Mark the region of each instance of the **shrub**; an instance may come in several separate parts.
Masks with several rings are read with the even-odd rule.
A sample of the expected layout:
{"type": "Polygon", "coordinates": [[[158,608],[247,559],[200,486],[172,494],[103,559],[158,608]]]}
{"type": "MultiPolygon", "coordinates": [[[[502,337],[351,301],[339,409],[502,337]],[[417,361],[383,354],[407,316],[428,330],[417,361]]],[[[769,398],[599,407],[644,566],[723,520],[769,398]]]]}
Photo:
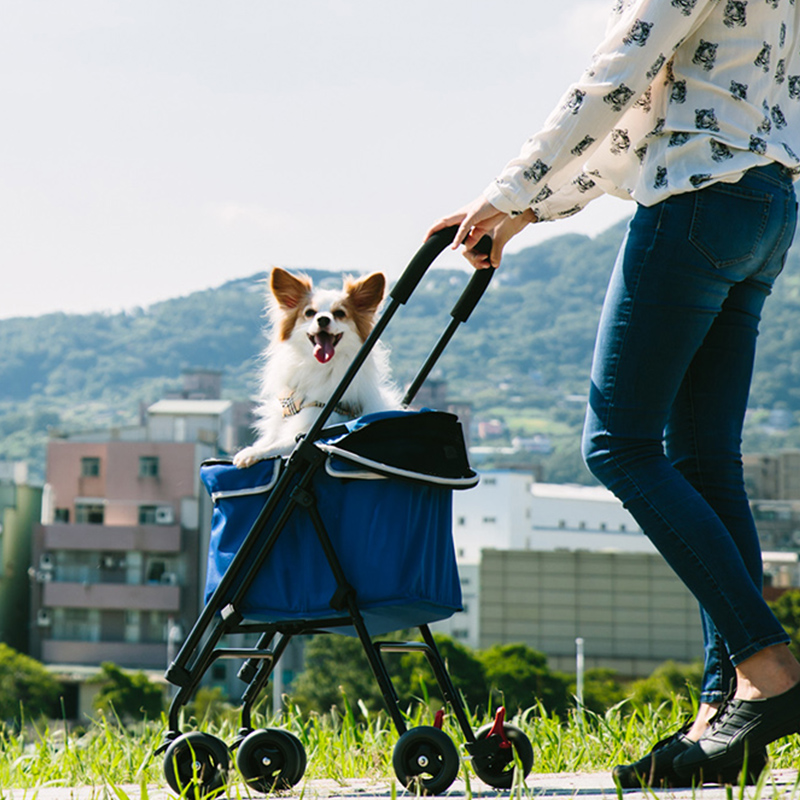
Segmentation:
{"type": "Polygon", "coordinates": [[[94,707],[98,710],[117,715],[124,720],[136,720],[144,717],[150,719],[158,718],[163,711],[163,696],[161,688],[151,682],[143,672],[124,673],[118,666],[105,661],[101,666],[102,673],[94,680],[102,685],[93,702],[94,707]]]}
{"type": "Polygon", "coordinates": [[[0,643],[0,719],[12,722],[19,722],[22,709],[27,715],[55,717],[60,716],[59,700],[62,689],[61,684],[36,660],[13,649],[4,643],[0,643]]]}

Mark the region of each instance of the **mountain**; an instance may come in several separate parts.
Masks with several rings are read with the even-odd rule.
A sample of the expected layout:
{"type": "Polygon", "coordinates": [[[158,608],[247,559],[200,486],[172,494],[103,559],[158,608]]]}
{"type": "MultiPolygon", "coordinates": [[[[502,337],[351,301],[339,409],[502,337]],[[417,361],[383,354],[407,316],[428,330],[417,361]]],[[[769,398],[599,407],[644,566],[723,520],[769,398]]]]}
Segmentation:
{"type": "MultiPolygon", "coordinates": [[[[192,366],[223,370],[226,396],[239,399],[252,395],[258,355],[264,345],[264,272],[210,289],[120,314],[51,315],[0,320],[0,458],[30,460],[34,477],[43,475],[44,448],[49,431],[104,428],[137,422],[141,406],[179,388],[181,371],[192,366]]],[[[545,460],[548,480],[587,480],[576,453],[594,336],[605,286],[624,232],[624,222],[594,238],[566,234],[507,257],[466,325],[461,326],[439,360],[434,374],[448,381],[450,397],[471,402],[474,418],[502,420],[511,435],[544,435],[555,449],[545,460]]],[[[793,424],[800,407],[800,252],[794,251],[768,305],[762,331],[752,395],[751,412],[747,445],[761,450],[800,444],[800,430],[793,424]],[[782,410],[780,426],[768,425],[771,410],[782,410]]],[[[394,377],[400,385],[408,384],[450,319],[449,312],[470,272],[438,269],[434,265],[386,329],[383,339],[391,348],[394,377]]],[[[339,283],[338,273],[307,270],[316,283],[339,283]]]]}

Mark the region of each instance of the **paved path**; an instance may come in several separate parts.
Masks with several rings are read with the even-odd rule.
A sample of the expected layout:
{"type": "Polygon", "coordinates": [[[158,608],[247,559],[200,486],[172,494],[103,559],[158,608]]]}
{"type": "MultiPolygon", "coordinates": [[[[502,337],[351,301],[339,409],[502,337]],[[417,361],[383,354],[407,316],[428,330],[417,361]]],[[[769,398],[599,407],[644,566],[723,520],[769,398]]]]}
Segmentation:
{"type": "MultiPolygon", "coordinates": [[[[445,797],[453,798],[479,797],[486,798],[575,798],[579,800],[611,800],[618,795],[609,773],[575,773],[541,774],[532,773],[526,780],[527,791],[521,793],[495,790],[476,780],[472,780],[469,795],[462,780],[456,781],[445,797]]],[[[144,794],[138,786],[124,785],[113,789],[107,786],[74,788],[46,787],[24,790],[0,786],[0,800],[176,800],[177,795],[164,787],[148,787],[144,794]]],[[[292,799],[313,800],[317,798],[354,798],[358,800],[383,800],[392,796],[393,787],[391,781],[377,782],[362,780],[350,780],[342,784],[327,780],[310,780],[300,784],[294,791],[272,796],[292,799]]],[[[747,787],[743,796],[738,788],[733,789],[731,797],[737,800],[800,800],[800,779],[797,770],[773,770],[767,783],[759,794],[755,787],[747,787]]],[[[729,800],[728,789],[718,786],[705,786],[696,790],[652,790],[645,792],[629,789],[622,794],[627,800],[729,800]]],[[[250,796],[241,785],[231,794],[236,799],[250,796]]],[[[396,797],[401,800],[415,796],[401,790],[395,782],[396,797]]],[[[254,798],[264,797],[253,793],[254,798]]]]}

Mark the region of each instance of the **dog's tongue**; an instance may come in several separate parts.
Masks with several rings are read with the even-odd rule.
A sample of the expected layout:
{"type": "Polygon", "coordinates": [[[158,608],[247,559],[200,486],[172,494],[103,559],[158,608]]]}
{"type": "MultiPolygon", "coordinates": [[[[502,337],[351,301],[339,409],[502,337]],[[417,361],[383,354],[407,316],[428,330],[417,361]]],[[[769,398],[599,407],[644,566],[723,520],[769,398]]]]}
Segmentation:
{"type": "Polygon", "coordinates": [[[333,338],[329,333],[321,332],[315,336],[315,344],[313,352],[316,359],[321,363],[327,363],[333,356],[335,351],[333,338]]]}

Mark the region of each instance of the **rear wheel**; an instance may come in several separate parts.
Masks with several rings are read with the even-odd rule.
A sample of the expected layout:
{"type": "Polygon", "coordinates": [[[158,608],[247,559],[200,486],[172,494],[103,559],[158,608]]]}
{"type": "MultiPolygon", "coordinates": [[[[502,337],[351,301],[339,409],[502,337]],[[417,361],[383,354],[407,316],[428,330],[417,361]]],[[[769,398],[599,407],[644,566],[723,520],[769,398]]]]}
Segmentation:
{"type": "Polygon", "coordinates": [[[519,762],[523,779],[531,772],[534,759],[532,746],[527,736],[516,726],[505,723],[503,729],[505,740],[497,733],[491,733],[496,725],[488,724],[476,732],[476,741],[486,740],[490,735],[498,739],[498,750],[494,755],[474,757],[471,764],[479,778],[493,787],[503,789],[512,788],[516,764],[515,755],[519,762]]]}

